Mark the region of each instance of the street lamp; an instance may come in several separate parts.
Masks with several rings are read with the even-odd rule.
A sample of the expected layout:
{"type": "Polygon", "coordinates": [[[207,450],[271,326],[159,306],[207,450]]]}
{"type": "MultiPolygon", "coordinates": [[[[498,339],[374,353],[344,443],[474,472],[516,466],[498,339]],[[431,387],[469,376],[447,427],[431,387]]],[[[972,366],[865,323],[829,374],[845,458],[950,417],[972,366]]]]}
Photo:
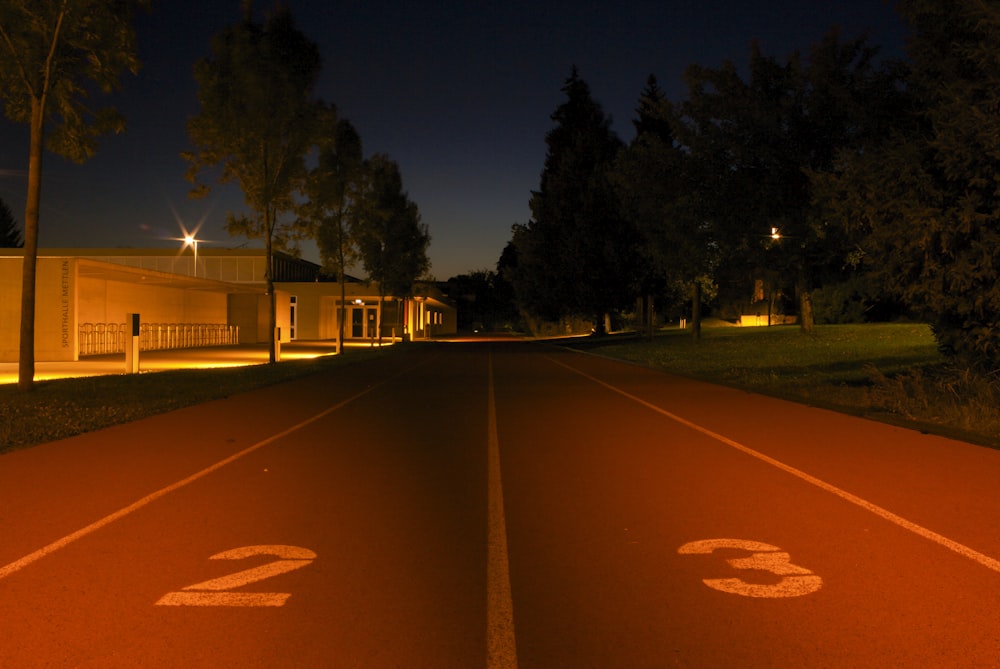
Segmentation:
{"type": "Polygon", "coordinates": [[[187,247],[192,247],[194,256],[194,266],[192,275],[197,277],[198,273],[197,263],[198,249],[198,243],[206,241],[196,237],[200,229],[204,224],[208,214],[206,213],[193,227],[190,232],[178,213],[171,204],[170,207],[176,222],[180,230],[181,236],[168,238],[169,239],[182,242],[182,246],[178,256],[180,256],[187,247]]]}
{"type": "Polygon", "coordinates": [[[189,246],[193,248],[194,263],[193,274],[196,278],[197,272],[198,244],[200,240],[196,239],[193,234],[186,234],[183,239],[184,245],[182,249],[189,246]]]}

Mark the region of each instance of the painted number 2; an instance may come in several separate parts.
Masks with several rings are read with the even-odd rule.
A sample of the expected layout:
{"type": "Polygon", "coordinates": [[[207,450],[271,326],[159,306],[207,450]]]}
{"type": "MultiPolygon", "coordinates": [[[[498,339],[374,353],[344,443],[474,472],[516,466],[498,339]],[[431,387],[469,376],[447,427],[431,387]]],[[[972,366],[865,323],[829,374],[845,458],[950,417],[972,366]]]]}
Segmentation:
{"type": "Polygon", "coordinates": [[[775,598],[802,596],[819,590],[822,586],[822,579],[807,569],[791,563],[789,554],[777,547],[762,542],[734,539],[713,539],[692,542],[681,546],[677,552],[681,554],[709,554],[718,549],[739,549],[751,552],[749,557],[727,559],[728,564],[735,569],[767,571],[783,578],[777,583],[768,585],[749,583],[739,578],[702,579],[704,583],[711,588],[725,592],[750,597],[775,598]]]}
{"type": "Polygon", "coordinates": [[[210,559],[240,560],[257,555],[267,555],[281,558],[259,566],[184,587],[181,591],[166,593],[155,605],[176,606],[283,606],[291,593],[265,592],[231,592],[237,588],[301,568],[311,563],[316,557],[315,553],[305,548],[283,545],[258,545],[232,549],[213,555],[210,559]]]}

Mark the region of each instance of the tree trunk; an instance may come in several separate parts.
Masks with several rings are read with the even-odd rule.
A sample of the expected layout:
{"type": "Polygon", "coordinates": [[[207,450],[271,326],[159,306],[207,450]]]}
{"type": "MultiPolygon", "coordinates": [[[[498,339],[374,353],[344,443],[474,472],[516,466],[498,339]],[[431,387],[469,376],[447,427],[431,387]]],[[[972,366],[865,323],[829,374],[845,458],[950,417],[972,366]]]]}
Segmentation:
{"type": "Polygon", "coordinates": [[[648,295],[647,300],[647,332],[650,339],[654,338],[655,328],[655,300],[652,295],[648,295]]]}
{"type": "Polygon", "coordinates": [[[653,314],[654,306],[654,299],[652,295],[648,293],[637,299],[639,318],[641,325],[639,329],[643,336],[652,339],[654,334],[654,318],[653,314]]]}
{"type": "Polygon", "coordinates": [[[271,214],[268,210],[265,214],[266,238],[266,288],[269,298],[269,363],[275,363],[277,359],[275,346],[276,342],[277,302],[274,288],[273,263],[272,227],[270,219],[271,214]]]}
{"type": "Polygon", "coordinates": [[[26,391],[33,389],[34,365],[34,342],[36,284],[41,172],[43,141],[44,99],[33,98],[31,112],[28,187],[25,214],[25,224],[22,271],[22,294],[19,351],[18,384],[19,390],[26,391]]]}
{"type": "Polygon", "coordinates": [[[811,292],[808,288],[805,279],[799,278],[796,293],[797,291],[799,302],[799,312],[800,328],[803,333],[810,334],[814,333],[814,319],[811,296],[811,292]]]}
{"type": "Polygon", "coordinates": [[[379,287],[379,299],[376,311],[376,336],[379,348],[382,346],[382,309],[384,301],[383,285],[380,282],[379,287]]]}
{"type": "MultiPolygon", "coordinates": [[[[596,336],[603,336],[607,333],[605,315],[602,313],[598,313],[593,316],[593,327],[592,334],[596,336]]],[[[572,321],[566,326],[568,327],[563,328],[564,332],[569,332],[573,330],[572,321]]]]}
{"type": "Polygon", "coordinates": [[[338,324],[337,355],[343,354],[344,350],[345,331],[346,301],[346,288],[344,284],[344,274],[342,270],[339,277],[341,296],[337,315],[338,324]]]}
{"type": "Polygon", "coordinates": [[[692,284],[692,317],[691,321],[692,333],[692,339],[696,342],[700,340],[701,336],[701,285],[696,279],[692,284]]]}
{"type": "Polygon", "coordinates": [[[345,263],[344,243],[343,234],[343,227],[342,222],[338,221],[338,228],[339,232],[338,239],[338,280],[340,284],[340,295],[341,297],[338,312],[338,329],[337,354],[340,355],[344,353],[345,323],[346,309],[345,263]]]}

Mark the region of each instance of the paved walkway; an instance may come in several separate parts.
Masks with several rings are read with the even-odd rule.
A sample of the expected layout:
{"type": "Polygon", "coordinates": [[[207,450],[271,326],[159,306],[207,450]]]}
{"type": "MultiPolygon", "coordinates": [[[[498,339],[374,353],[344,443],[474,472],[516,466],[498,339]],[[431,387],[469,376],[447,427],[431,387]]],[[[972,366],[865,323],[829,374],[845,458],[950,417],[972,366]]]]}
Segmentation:
{"type": "MultiPolygon", "coordinates": [[[[223,346],[170,350],[146,351],[140,352],[139,365],[141,372],[161,371],[171,369],[243,366],[266,363],[268,359],[267,344],[255,345],[223,346]]],[[[88,356],[74,362],[35,362],[35,380],[118,374],[125,373],[125,355],[121,354],[88,356]]],[[[336,353],[335,341],[296,341],[282,344],[281,360],[312,358],[336,353]]],[[[18,362],[0,363],[0,384],[16,383],[18,376],[18,362]]]]}

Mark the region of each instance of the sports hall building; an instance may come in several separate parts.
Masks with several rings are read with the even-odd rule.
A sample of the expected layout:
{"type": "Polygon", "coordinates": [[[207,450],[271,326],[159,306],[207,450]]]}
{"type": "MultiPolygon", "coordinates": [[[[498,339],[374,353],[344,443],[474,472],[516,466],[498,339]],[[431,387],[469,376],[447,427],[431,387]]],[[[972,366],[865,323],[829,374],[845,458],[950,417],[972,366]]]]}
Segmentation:
{"type": "MultiPolygon", "coordinates": [[[[37,256],[35,340],[35,361],[77,361],[81,356],[125,352],[127,314],[138,314],[140,350],[265,343],[269,341],[269,298],[266,292],[266,253],[259,249],[200,249],[195,257],[191,249],[116,249],[40,249],[37,256]]],[[[279,341],[308,340],[334,340],[339,336],[338,317],[343,302],[345,319],[345,342],[369,340],[415,340],[456,333],[456,307],[431,283],[416,285],[413,296],[379,296],[378,286],[349,278],[342,284],[324,279],[320,265],[276,252],[272,257],[279,341]]],[[[23,249],[0,249],[0,362],[18,361],[23,249]]]]}

